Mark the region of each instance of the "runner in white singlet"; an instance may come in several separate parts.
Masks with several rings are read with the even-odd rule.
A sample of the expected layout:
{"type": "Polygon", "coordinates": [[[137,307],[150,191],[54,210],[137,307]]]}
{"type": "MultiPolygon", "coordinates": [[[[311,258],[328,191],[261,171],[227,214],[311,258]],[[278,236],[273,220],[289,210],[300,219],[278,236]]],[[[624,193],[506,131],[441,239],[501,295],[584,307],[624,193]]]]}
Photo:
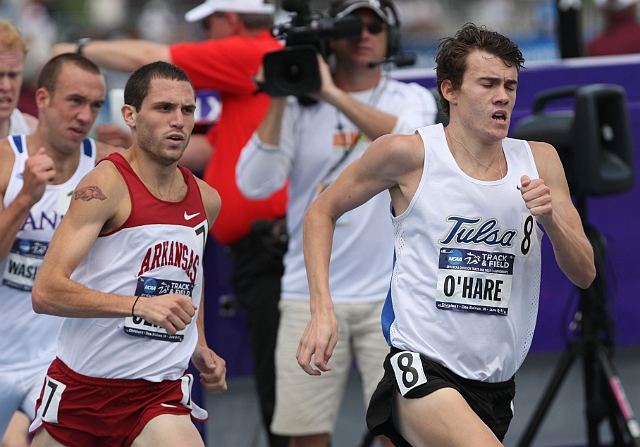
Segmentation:
{"type": "Polygon", "coordinates": [[[543,230],[553,245],[556,261],[568,278],[579,287],[588,288],[595,276],[593,251],[571,197],[560,159],[551,144],[507,139],[519,73],[524,61],[518,46],[506,37],[485,28],[467,24],[453,37],[443,40],[436,56],[436,73],[443,112],[451,118],[448,126],[426,126],[410,136],[392,135],[379,138],[316,199],[305,216],[304,253],[311,294],[311,318],[297,352],[298,363],[309,374],[322,374],[330,369],[328,363],[337,337],[329,280],[329,256],[334,226],[340,216],[387,189],[390,195],[395,237],[394,267],[389,292],[382,314],[383,331],[391,348],[384,365],[385,374],[369,404],[366,421],[373,434],[386,434],[398,446],[432,446],[499,447],[513,415],[514,375],[528,351],[535,326],[540,283],[540,241],[543,230]]]}

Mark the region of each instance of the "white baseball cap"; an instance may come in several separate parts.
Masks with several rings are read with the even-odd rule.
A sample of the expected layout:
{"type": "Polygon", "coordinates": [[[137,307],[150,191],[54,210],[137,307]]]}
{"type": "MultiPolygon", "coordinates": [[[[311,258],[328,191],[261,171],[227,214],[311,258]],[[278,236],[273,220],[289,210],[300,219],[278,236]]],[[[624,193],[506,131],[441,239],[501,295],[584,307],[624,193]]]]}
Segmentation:
{"type": "Polygon", "coordinates": [[[329,10],[329,15],[337,18],[341,18],[360,8],[366,8],[375,12],[387,25],[392,26],[396,25],[397,17],[392,5],[389,0],[343,0],[331,3],[329,10]]]}
{"type": "Polygon", "coordinates": [[[603,9],[607,9],[616,11],[624,9],[636,3],[639,0],[594,0],[594,4],[598,7],[603,9]]]}
{"type": "Polygon", "coordinates": [[[185,15],[186,22],[196,22],[203,19],[216,12],[232,12],[254,14],[273,14],[275,11],[275,4],[264,3],[263,0],[206,0],[204,3],[188,11],[185,15]]]}

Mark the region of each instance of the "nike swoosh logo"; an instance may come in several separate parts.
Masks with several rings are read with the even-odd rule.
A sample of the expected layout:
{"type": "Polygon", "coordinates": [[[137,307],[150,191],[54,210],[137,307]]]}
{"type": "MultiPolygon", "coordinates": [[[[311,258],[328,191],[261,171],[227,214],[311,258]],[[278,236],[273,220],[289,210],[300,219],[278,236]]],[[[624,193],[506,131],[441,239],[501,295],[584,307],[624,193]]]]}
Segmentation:
{"type": "Polygon", "coordinates": [[[199,212],[191,215],[187,214],[186,210],[184,213],[184,219],[186,220],[190,220],[195,217],[199,215],[200,214],[199,212]]]}
{"type": "Polygon", "coordinates": [[[517,190],[519,190],[520,192],[521,188],[520,185],[518,185],[516,186],[517,190]]]}
{"type": "Polygon", "coordinates": [[[159,404],[164,407],[171,408],[177,408],[177,406],[164,403],[159,404]]]}

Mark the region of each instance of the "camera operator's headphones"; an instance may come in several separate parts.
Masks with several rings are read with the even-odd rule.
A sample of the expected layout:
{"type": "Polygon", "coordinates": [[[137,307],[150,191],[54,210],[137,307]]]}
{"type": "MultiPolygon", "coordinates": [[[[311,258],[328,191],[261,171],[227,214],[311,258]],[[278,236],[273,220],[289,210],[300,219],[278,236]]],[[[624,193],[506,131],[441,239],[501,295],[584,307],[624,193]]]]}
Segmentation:
{"type": "Polygon", "coordinates": [[[366,8],[374,11],[387,25],[387,32],[388,36],[386,57],[388,58],[393,56],[399,52],[401,38],[399,17],[396,9],[391,0],[333,0],[329,7],[329,15],[332,17],[341,18],[357,9],[366,8]]]}

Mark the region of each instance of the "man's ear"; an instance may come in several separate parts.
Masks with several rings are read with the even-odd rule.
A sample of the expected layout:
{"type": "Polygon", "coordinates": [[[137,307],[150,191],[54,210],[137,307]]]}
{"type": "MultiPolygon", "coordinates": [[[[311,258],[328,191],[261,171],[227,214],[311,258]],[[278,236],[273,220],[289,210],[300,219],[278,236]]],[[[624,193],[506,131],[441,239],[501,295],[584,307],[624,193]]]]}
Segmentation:
{"type": "Polygon", "coordinates": [[[231,26],[231,30],[232,29],[234,33],[238,33],[243,23],[238,14],[239,13],[231,12],[227,12],[225,13],[226,19],[231,26]]]}
{"type": "Polygon", "coordinates": [[[449,103],[453,104],[457,104],[457,93],[453,86],[451,81],[445,78],[442,82],[440,87],[442,95],[449,103]]]}
{"type": "Polygon", "coordinates": [[[122,116],[126,124],[131,128],[135,128],[137,113],[134,106],[128,104],[124,104],[121,109],[122,116]]]}
{"type": "Polygon", "coordinates": [[[39,110],[45,109],[49,104],[51,100],[51,96],[50,94],[45,88],[41,87],[42,88],[37,89],[35,95],[35,101],[37,106],[39,110]]]}

